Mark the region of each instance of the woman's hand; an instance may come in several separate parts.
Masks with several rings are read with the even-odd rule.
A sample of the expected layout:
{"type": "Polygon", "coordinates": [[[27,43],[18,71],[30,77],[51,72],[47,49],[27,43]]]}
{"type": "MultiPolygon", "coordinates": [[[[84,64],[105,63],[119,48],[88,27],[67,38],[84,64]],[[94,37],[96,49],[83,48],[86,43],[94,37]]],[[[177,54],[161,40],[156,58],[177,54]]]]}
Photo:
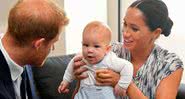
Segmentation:
{"type": "Polygon", "coordinates": [[[97,70],[96,71],[96,85],[105,86],[113,86],[114,87],[118,82],[120,78],[120,75],[117,73],[109,69],[99,69],[97,70]]]}
{"type": "Polygon", "coordinates": [[[81,80],[88,77],[87,75],[86,75],[81,74],[87,70],[88,69],[84,68],[79,68],[84,65],[85,65],[85,62],[82,61],[83,57],[80,53],[79,55],[75,56],[74,61],[73,72],[74,70],[74,75],[77,80],[81,80]]]}

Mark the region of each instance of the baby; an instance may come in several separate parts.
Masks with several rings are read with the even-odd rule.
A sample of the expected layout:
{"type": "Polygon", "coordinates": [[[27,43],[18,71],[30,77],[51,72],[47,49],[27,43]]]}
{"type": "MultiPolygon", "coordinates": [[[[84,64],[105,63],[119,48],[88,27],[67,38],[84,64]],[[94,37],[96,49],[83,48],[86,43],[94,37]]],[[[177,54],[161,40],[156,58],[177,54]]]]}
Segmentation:
{"type": "MultiPolygon", "coordinates": [[[[128,61],[117,57],[116,54],[111,51],[111,47],[110,43],[111,39],[111,32],[110,28],[106,25],[98,21],[93,21],[86,25],[86,26],[83,32],[82,49],[83,60],[86,64],[87,65],[81,67],[89,69],[83,74],[88,75],[88,78],[86,78],[80,81],[80,86],[78,91],[74,98],[77,99],[117,99],[117,95],[124,95],[132,79],[133,73],[133,68],[132,64],[128,61]],[[118,83],[115,87],[116,88],[112,88],[112,86],[96,86],[96,82],[95,78],[96,74],[96,69],[106,69],[104,68],[108,68],[120,73],[120,79],[118,83]]],[[[74,80],[73,69],[73,58],[70,63],[69,63],[64,75],[63,80],[58,88],[58,92],[61,93],[66,93],[66,90],[68,90],[69,83],[73,80],[74,80]]]]}

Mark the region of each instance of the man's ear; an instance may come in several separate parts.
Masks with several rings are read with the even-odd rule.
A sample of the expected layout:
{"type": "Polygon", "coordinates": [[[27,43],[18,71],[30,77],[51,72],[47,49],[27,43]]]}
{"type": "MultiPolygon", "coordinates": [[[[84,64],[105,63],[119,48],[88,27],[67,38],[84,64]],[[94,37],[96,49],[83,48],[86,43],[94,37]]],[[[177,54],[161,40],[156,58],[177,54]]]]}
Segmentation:
{"type": "Polygon", "coordinates": [[[37,49],[37,50],[44,44],[45,38],[41,38],[34,40],[32,43],[33,47],[37,49]]]}

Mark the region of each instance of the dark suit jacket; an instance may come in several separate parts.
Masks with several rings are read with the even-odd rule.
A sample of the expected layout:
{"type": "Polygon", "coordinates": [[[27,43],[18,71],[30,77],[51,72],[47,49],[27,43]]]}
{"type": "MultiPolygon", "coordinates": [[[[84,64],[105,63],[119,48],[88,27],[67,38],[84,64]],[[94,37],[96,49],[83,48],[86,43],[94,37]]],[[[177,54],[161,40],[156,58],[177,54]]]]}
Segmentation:
{"type": "MultiPolygon", "coordinates": [[[[0,49],[0,99],[16,99],[15,97],[15,93],[12,80],[11,78],[9,66],[8,65],[3,54],[2,53],[0,49]]],[[[28,75],[28,87],[27,91],[28,97],[30,99],[39,99],[36,93],[35,86],[34,86],[32,73],[31,70],[30,72],[31,68],[26,66],[26,70],[28,75]]]]}

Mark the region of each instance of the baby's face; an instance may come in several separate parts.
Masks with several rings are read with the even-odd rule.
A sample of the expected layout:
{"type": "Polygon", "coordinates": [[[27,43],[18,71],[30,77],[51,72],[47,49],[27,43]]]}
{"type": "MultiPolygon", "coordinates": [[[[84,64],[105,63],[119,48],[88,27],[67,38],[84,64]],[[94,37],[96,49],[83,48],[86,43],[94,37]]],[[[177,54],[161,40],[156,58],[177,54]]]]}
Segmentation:
{"type": "Polygon", "coordinates": [[[82,46],[82,52],[85,59],[91,64],[95,64],[101,61],[106,54],[109,50],[109,46],[108,43],[107,45],[105,41],[106,37],[100,33],[94,33],[88,32],[90,33],[84,33],[83,37],[82,46]]]}

